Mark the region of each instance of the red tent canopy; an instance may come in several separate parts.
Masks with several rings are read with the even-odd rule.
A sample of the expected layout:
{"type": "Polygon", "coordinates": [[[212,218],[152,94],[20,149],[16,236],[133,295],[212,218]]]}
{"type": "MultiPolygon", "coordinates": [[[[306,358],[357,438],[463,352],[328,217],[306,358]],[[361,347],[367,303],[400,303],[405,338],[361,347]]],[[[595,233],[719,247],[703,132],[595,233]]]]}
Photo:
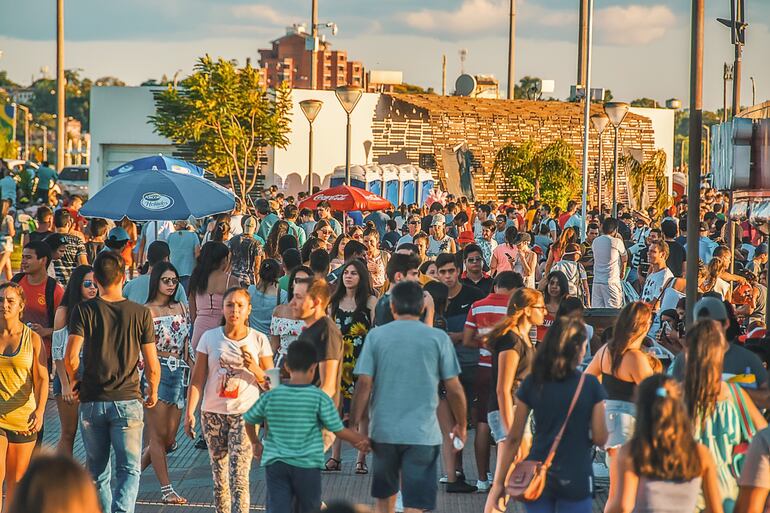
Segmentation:
{"type": "Polygon", "coordinates": [[[318,204],[323,201],[328,201],[333,210],[342,211],[375,211],[391,208],[391,203],[387,200],[366,190],[355,187],[344,185],[333,187],[314,194],[302,201],[298,206],[299,209],[306,208],[313,209],[317,208],[318,204]]]}

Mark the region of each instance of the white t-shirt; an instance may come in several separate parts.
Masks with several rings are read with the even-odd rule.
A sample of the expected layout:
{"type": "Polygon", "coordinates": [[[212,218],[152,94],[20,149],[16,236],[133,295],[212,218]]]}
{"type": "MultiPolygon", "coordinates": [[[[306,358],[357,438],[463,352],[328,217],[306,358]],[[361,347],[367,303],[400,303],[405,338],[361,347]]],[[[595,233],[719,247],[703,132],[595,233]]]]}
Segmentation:
{"type": "Polygon", "coordinates": [[[621,267],[621,256],[626,255],[626,249],[622,240],[605,234],[598,237],[592,242],[592,247],[594,258],[594,283],[602,284],[617,283],[621,281],[620,271],[621,267]]]}
{"type": "MultiPolygon", "coordinates": [[[[647,276],[640,299],[645,302],[651,303],[661,296],[662,287],[668,283],[673,277],[673,273],[666,267],[665,268],[647,276]]],[[[661,305],[661,301],[656,304],[656,311],[660,309],[661,305]]]]}
{"type": "Polygon", "coordinates": [[[243,367],[242,347],[249,351],[255,360],[272,355],[271,347],[266,336],[250,328],[247,337],[238,341],[227,338],[221,326],[207,331],[202,335],[197,347],[198,352],[207,355],[208,375],[203,394],[202,411],[223,414],[243,414],[256,402],[261,393],[255,377],[243,367]]]}
{"type": "Polygon", "coordinates": [[[712,290],[720,294],[723,300],[726,299],[730,291],[730,284],[721,278],[717,277],[715,284],[712,290]]]}
{"type": "Polygon", "coordinates": [[[583,266],[578,262],[566,260],[561,260],[552,266],[551,271],[561,271],[567,278],[569,289],[569,295],[576,296],[580,296],[580,292],[582,291],[582,280],[587,280],[587,274],[583,266]]]}

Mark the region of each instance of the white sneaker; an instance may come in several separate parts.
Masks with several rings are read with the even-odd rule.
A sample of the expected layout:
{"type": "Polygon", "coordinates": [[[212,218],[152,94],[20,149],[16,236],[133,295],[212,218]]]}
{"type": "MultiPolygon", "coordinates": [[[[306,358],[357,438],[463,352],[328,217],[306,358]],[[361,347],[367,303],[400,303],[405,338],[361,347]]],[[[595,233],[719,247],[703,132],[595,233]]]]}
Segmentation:
{"type": "Polygon", "coordinates": [[[484,481],[480,480],[477,480],[476,485],[478,493],[479,492],[485,493],[489,492],[489,491],[491,487],[491,481],[489,480],[484,481]]]}
{"type": "Polygon", "coordinates": [[[402,495],[400,490],[399,490],[396,496],[395,511],[397,513],[403,513],[404,510],[403,501],[402,495]]]}
{"type": "Polygon", "coordinates": [[[492,472],[487,472],[486,477],[488,482],[492,483],[494,479],[492,472]]]}

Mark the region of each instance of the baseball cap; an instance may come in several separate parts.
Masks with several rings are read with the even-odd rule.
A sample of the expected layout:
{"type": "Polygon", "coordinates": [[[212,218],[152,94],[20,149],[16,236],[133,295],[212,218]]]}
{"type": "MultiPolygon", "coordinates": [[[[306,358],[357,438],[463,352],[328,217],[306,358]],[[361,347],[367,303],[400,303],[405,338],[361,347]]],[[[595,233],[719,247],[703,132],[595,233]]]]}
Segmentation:
{"type": "Polygon", "coordinates": [[[762,243],[757,246],[757,247],[754,254],[759,255],[768,254],[768,246],[766,243],[762,243]]]}
{"type": "Polygon", "coordinates": [[[722,301],[713,297],[704,297],[696,303],[693,311],[696,321],[699,320],[710,319],[718,321],[726,321],[728,318],[727,310],[722,301]]]}
{"type": "Polygon", "coordinates": [[[459,234],[459,236],[457,242],[461,244],[470,243],[476,242],[475,241],[475,239],[473,235],[473,232],[469,231],[464,231],[459,234]]]}
{"type": "Polygon", "coordinates": [[[442,214],[435,214],[433,217],[432,221],[431,226],[441,225],[445,225],[446,223],[446,219],[444,215],[442,214]]]}
{"type": "Polygon", "coordinates": [[[67,244],[67,239],[63,234],[55,233],[45,237],[44,241],[51,249],[52,252],[63,246],[67,244]]]}
{"type": "Polygon", "coordinates": [[[118,226],[111,229],[108,235],[107,240],[113,242],[117,242],[128,241],[130,238],[128,234],[124,228],[118,226]]]}

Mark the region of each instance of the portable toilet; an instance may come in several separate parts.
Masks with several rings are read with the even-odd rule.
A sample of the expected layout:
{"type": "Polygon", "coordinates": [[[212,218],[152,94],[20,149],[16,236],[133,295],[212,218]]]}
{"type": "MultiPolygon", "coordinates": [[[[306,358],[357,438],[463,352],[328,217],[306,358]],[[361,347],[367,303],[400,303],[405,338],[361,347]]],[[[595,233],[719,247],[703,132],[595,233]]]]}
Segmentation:
{"type": "MultiPolygon", "coordinates": [[[[352,165],[350,169],[350,185],[358,188],[365,189],[366,187],[364,166],[358,165],[352,165]]],[[[345,166],[336,166],[330,182],[330,187],[333,187],[346,184],[345,170],[345,166]]]]}
{"type": "Polygon", "coordinates": [[[366,172],[365,176],[366,180],[366,189],[374,194],[381,196],[383,195],[383,187],[382,170],[380,166],[376,165],[365,165],[366,172]]]}
{"type": "Polygon", "coordinates": [[[390,164],[382,165],[382,178],[384,186],[384,193],[383,197],[389,201],[394,205],[397,206],[401,204],[400,197],[400,183],[399,170],[397,166],[390,164]]]}
{"type": "Polygon", "coordinates": [[[401,191],[401,203],[409,205],[417,202],[417,171],[415,167],[410,165],[399,166],[399,175],[401,191]]]}
{"type": "Polygon", "coordinates": [[[418,174],[417,180],[418,184],[418,203],[421,207],[430,195],[434,187],[435,183],[432,173],[429,171],[421,168],[417,168],[418,174]]]}

